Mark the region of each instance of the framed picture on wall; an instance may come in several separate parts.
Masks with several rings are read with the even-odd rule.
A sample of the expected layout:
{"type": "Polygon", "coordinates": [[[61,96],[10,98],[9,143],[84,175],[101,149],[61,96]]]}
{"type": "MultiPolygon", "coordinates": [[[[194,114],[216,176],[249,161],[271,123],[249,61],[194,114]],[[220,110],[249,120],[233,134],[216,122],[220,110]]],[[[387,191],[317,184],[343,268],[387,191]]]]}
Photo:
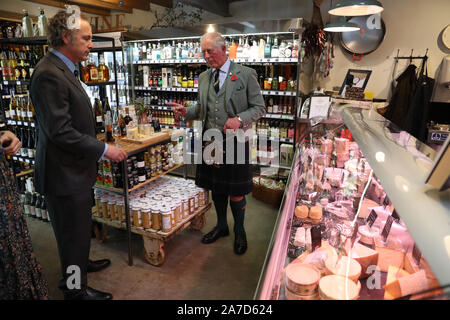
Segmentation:
{"type": "Polygon", "coordinates": [[[345,95],[345,90],[346,86],[360,88],[365,89],[368,81],[370,77],[372,71],[370,70],[365,70],[349,69],[344,80],[340,90],[338,94],[342,96],[345,95]]]}

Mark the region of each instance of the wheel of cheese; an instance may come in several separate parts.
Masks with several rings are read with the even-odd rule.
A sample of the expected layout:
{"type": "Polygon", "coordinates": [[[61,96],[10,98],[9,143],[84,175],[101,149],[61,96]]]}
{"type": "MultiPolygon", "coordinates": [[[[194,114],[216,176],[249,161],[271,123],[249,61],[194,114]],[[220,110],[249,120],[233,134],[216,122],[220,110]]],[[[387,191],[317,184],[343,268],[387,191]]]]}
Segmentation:
{"type": "Polygon", "coordinates": [[[359,292],[358,285],[354,282],[342,276],[334,275],[330,275],[322,278],[319,283],[319,295],[322,300],[355,300],[359,297],[359,292]]]}
{"type": "Polygon", "coordinates": [[[350,257],[358,262],[361,266],[361,272],[360,279],[366,278],[371,275],[366,272],[370,266],[377,266],[378,260],[378,252],[367,247],[359,243],[356,243],[350,251],[350,247],[345,247],[346,254],[350,257]]]}
{"type": "Polygon", "coordinates": [[[299,219],[306,219],[308,216],[309,210],[307,206],[303,205],[300,205],[295,208],[295,216],[299,219]]]}
{"type": "Polygon", "coordinates": [[[317,292],[317,286],[320,279],[320,271],[312,265],[306,264],[292,264],[287,266],[285,271],[286,281],[286,286],[288,290],[295,294],[307,296],[312,295],[317,292]]]}
{"type": "Polygon", "coordinates": [[[311,295],[301,295],[291,292],[287,287],[285,291],[286,299],[289,300],[319,300],[319,296],[318,291],[311,295]]]}
{"type": "Polygon", "coordinates": [[[364,243],[371,246],[374,245],[374,238],[379,235],[379,229],[376,227],[370,227],[367,225],[363,225],[358,228],[358,233],[360,236],[360,242],[364,243]]]}
{"type": "Polygon", "coordinates": [[[361,266],[357,261],[346,256],[336,257],[331,256],[327,259],[325,263],[326,269],[329,274],[334,275],[338,275],[342,276],[347,277],[352,280],[356,283],[361,275],[361,270],[362,270],[361,266]],[[347,268],[348,270],[348,276],[347,273],[347,268]],[[350,264],[348,268],[348,264],[350,264]]]}
{"type": "Polygon", "coordinates": [[[309,213],[309,218],[313,219],[314,220],[320,220],[322,217],[322,207],[318,206],[312,206],[309,213]]]}

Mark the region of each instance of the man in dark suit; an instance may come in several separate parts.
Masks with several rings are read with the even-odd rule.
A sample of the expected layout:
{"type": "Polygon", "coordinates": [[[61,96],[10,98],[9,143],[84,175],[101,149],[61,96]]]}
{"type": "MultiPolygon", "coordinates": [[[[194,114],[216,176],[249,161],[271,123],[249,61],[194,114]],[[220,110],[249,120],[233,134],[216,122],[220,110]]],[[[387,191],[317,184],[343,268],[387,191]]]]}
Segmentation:
{"type": "Polygon", "coordinates": [[[76,64],[87,59],[90,51],[93,47],[91,27],[86,19],[79,17],[79,28],[68,28],[70,15],[64,11],[60,11],[49,21],[48,32],[48,41],[51,49],[37,65],[32,75],[30,92],[37,119],[38,137],[35,171],[35,187],[37,192],[45,195],[53,228],[57,242],[63,277],[59,286],[63,292],[65,299],[113,299],[111,294],[96,290],[87,286],[87,272],[100,270],[111,264],[108,259],[93,261],[89,260],[91,229],[92,188],[96,179],[96,163],[103,156],[108,159],[119,162],[126,158],[126,153],[121,149],[97,140],[95,134],[95,123],[90,100],[74,73],[76,64]]]}
{"type": "MultiPolygon", "coordinates": [[[[196,106],[188,108],[175,103],[171,103],[176,117],[185,116],[186,119],[200,119],[203,123],[203,132],[223,139],[213,131],[225,133],[242,129],[247,139],[252,135],[252,124],[265,114],[265,105],[257,79],[256,70],[232,62],[227,56],[224,38],[218,32],[204,34],[201,40],[201,48],[205,61],[210,68],[199,76],[199,97],[196,106]]],[[[244,221],[246,202],[245,195],[251,192],[253,186],[248,141],[243,142],[235,137],[231,139],[227,133],[227,141],[217,148],[212,148],[218,151],[222,149],[227,154],[225,163],[211,165],[204,161],[197,165],[196,176],[196,185],[211,190],[217,216],[217,226],[202,238],[202,242],[206,244],[214,242],[221,237],[229,235],[227,216],[228,199],[230,199],[230,205],[234,220],[234,231],[235,235],[234,250],[235,254],[244,254],[247,249],[247,241],[244,226],[244,221]],[[229,146],[235,149],[232,153],[228,150],[229,146]],[[229,157],[230,152],[234,155],[229,157]],[[233,142],[227,146],[229,141],[233,142]]]]}

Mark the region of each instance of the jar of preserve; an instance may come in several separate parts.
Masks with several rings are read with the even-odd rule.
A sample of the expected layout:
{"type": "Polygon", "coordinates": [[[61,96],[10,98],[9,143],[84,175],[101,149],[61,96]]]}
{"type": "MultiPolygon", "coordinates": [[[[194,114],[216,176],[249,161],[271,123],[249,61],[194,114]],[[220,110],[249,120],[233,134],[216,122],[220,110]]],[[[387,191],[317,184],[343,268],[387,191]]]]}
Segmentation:
{"type": "Polygon", "coordinates": [[[111,198],[109,199],[108,200],[108,206],[109,218],[113,220],[114,220],[118,219],[116,217],[115,198],[111,198]]]}
{"type": "Polygon", "coordinates": [[[196,190],[197,191],[193,192],[194,196],[194,205],[195,211],[197,211],[199,207],[199,192],[196,190]]]}
{"type": "Polygon", "coordinates": [[[157,231],[160,230],[161,230],[161,218],[160,207],[155,205],[151,207],[152,228],[152,229],[157,231]]]}
{"type": "Polygon", "coordinates": [[[172,228],[176,226],[177,224],[177,219],[176,221],[177,215],[177,208],[176,204],[172,202],[172,203],[168,204],[171,206],[169,206],[171,215],[171,226],[172,228]]]}
{"type": "Polygon", "coordinates": [[[142,220],[142,224],[145,229],[151,229],[152,225],[151,223],[152,221],[151,216],[151,212],[149,204],[144,204],[146,205],[143,205],[141,210],[142,220]]]}
{"type": "Polygon", "coordinates": [[[195,211],[195,195],[192,193],[190,193],[189,196],[188,201],[189,199],[189,214],[193,214],[195,211]]]}
{"type": "Polygon", "coordinates": [[[121,222],[125,222],[125,216],[124,201],[123,199],[119,199],[117,200],[116,200],[117,218],[118,221],[121,222]]]}
{"type": "Polygon", "coordinates": [[[101,199],[102,195],[96,192],[95,195],[95,202],[96,212],[93,214],[96,216],[102,216],[102,210],[101,199]]]}
{"type": "Polygon", "coordinates": [[[161,210],[162,222],[162,226],[161,230],[166,233],[171,231],[172,230],[171,219],[171,213],[170,209],[166,207],[162,207],[161,210]]]}
{"type": "Polygon", "coordinates": [[[103,197],[100,202],[101,202],[102,212],[102,216],[105,218],[109,218],[108,207],[108,200],[107,196],[103,196],[103,197]]]}
{"type": "Polygon", "coordinates": [[[188,196],[184,196],[182,199],[182,204],[183,214],[184,218],[188,217],[190,213],[189,206],[189,198],[188,196]]]}
{"type": "Polygon", "coordinates": [[[143,223],[142,220],[142,215],[141,210],[142,208],[140,204],[139,203],[135,203],[132,207],[133,222],[134,226],[138,227],[142,227],[143,223]]]}

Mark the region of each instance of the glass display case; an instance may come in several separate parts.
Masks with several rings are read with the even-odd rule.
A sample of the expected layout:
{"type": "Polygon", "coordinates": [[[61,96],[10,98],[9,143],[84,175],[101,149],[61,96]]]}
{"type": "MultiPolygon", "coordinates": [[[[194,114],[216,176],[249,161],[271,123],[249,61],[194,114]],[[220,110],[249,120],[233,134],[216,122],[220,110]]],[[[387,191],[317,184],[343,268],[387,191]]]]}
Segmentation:
{"type": "Polygon", "coordinates": [[[333,113],[337,118],[312,122],[305,137],[296,149],[295,158],[254,299],[267,300],[328,300],[449,299],[450,293],[450,190],[439,191],[424,183],[436,155],[433,150],[407,133],[398,129],[374,110],[347,105],[333,105],[333,113]]]}

